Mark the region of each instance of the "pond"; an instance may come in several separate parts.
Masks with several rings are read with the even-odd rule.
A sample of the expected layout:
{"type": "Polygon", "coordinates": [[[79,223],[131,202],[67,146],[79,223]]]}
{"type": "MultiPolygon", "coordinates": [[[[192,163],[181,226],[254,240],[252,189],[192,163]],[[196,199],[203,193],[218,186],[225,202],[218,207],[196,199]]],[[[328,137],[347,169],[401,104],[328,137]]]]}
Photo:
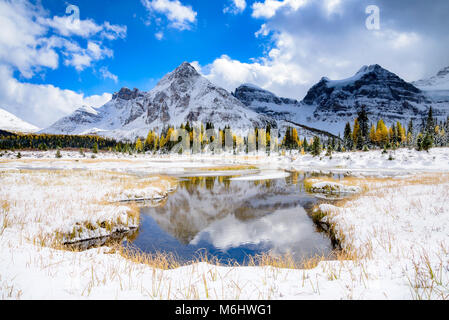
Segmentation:
{"type": "Polygon", "coordinates": [[[215,258],[224,264],[236,262],[243,266],[249,261],[247,257],[267,253],[275,255],[290,255],[297,262],[318,255],[329,255],[332,251],[332,244],[327,235],[317,229],[307,212],[318,200],[304,191],[303,174],[291,173],[286,178],[248,181],[235,176],[197,176],[180,178],[178,189],[168,197],[166,201],[155,207],[146,207],[141,209],[141,224],[137,233],[125,244],[151,254],[158,253],[171,254],[181,262],[188,262],[205,255],[215,258]]]}

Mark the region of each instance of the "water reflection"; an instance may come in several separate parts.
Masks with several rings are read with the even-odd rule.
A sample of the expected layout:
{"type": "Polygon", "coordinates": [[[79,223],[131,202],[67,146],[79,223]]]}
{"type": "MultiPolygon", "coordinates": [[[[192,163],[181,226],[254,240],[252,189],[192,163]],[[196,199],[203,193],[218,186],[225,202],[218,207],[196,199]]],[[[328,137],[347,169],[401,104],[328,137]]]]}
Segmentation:
{"type": "Polygon", "coordinates": [[[326,235],[317,231],[305,209],[313,205],[317,199],[305,193],[303,183],[304,176],[298,173],[293,173],[284,179],[245,181],[231,180],[232,176],[207,176],[183,178],[179,183],[178,190],[168,197],[167,201],[162,206],[141,209],[141,227],[133,245],[147,253],[163,252],[175,254],[180,260],[187,261],[194,259],[199,249],[205,249],[211,255],[221,260],[231,259],[243,264],[248,255],[270,252],[274,254],[291,254],[297,261],[318,254],[328,254],[332,249],[330,241],[326,235]]]}

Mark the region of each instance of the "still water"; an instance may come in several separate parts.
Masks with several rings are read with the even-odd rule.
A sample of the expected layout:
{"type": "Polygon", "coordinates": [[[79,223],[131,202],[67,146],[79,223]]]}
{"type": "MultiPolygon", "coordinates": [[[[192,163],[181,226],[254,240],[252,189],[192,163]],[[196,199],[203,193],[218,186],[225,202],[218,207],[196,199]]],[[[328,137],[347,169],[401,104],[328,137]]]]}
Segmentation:
{"type": "Polygon", "coordinates": [[[217,259],[223,263],[235,262],[244,265],[250,256],[266,253],[277,255],[290,254],[297,262],[320,253],[326,255],[332,251],[331,240],[323,233],[318,231],[306,211],[318,200],[304,191],[303,178],[300,174],[294,173],[285,178],[268,180],[243,181],[231,176],[201,176],[180,178],[178,189],[163,203],[156,207],[141,208],[141,224],[138,232],[130,241],[133,246],[146,253],[166,253],[174,255],[182,262],[188,262],[204,254],[217,259]]]}

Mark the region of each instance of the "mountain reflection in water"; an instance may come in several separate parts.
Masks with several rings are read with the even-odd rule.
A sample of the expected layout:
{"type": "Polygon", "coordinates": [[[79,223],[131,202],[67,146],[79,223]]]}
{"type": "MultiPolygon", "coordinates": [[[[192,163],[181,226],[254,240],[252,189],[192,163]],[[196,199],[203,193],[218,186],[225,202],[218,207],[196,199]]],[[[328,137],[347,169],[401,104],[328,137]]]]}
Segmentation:
{"type": "Polygon", "coordinates": [[[138,234],[132,242],[133,246],[147,253],[163,252],[175,255],[179,260],[187,262],[194,259],[205,252],[225,263],[228,260],[244,265],[248,256],[266,253],[281,255],[290,254],[297,262],[317,254],[329,254],[333,248],[327,236],[317,230],[305,209],[316,203],[316,199],[304,191],[303,178],[299,173],[294,173],[284,179],[250,181],[234,180],[229,176],[199,176],[180,179],[177,191],[169,196],[166,202],[157,207],[141,208],[141,225],[138,234]]]}

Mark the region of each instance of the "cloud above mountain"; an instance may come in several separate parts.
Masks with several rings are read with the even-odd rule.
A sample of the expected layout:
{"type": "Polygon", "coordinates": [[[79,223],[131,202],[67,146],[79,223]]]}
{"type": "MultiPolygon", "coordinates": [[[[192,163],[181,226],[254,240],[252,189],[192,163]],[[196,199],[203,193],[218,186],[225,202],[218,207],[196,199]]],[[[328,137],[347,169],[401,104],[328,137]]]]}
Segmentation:
{"type": "Polygon", "coordinates": [[[409,81],[433,74],[442,67],[449,64],[449,21],[446,16],[449,11],[449,2],[444,0],[436,0],[431,3],[415,0],[405,1],[329,0],[322,1],[314,0],[265,0],[252,3],[252,18],[260,20],[262,28],[254,35],[270,44],[262,56],[256,57],[248,62],[242,62],[228,55],[219,56],[210,64],[202,67],[203,72],[209,79],[230,90],[244,82],[251,82],[280,95],[301,99],[310,87],[323,76],[336,79],[352,76],[361,66],[378,63],[409,81]],[[366,26],[366,6],[376,4],[380,10],[380,30],[368,30],[366,26]]]}
{"type": "MultiPolygon", "coordinates": [[[[0,0],[0,106],[29,122],[41,127],[48,125],[63,115],[85,104],[94,105],[103,104],[111,94],[88,97],[70,90],[64,90],[52,85],[38,85],[17,80],[15,74],[17,70],[20,79],[31,79],[37,75],[44,76],[47,70],[57,70],[62,64],[79,72],[89,68],[94,68],[97,62],[113,57],[113,50],[107,45],[110,41],[126,38],[127,26],[116,25],[106,22],[99,24],[90,19],[79,19],[69,15],[65,16],[50,16],[40,3],[35,4],[25,0],[10,1],[0,0]]],[[[103,78],[110,78],[117,82],[117,77],[108,71],[106,67],[102,67],[99,71],[103,78]]]]}
{"type": "MultiPolygon", "coordinates": [[[[151,16],[147,21],[147,23],[151,23],[151,20],[155,18],[152,16],[158,14],[164,16],[168,21],[170,27],[180,30],[189,30],[196,21],[197,12],[193,10],[191,6],[184,5],[178,0],[141,0],[142,3],[151,16]]],[[[157,22],[158,18],[155,19],[157,22]]]]}

